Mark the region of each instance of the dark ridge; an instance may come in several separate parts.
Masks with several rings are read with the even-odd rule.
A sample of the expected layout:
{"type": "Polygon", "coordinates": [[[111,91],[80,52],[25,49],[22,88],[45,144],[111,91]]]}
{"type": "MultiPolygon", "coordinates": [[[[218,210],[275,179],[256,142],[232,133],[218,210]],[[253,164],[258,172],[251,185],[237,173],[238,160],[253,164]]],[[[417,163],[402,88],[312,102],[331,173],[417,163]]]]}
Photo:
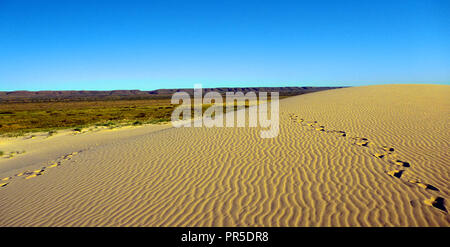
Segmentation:
{"type": "MultiPolygon", "coordinates": [[[[79,91],[72,90],[64,91],[9,91],[11,92],[0,91],[0,103],[40,102],[67,101],[81,101],[104,100],[128,100],[145,99],[166,98],[170,98],[174,93],[183,91],[193,95],[193,88],[187,89],[160,89],[151,91],[131,90],[94,91],[81,90],[79,91]]],[[[239,91],[244,93],[251,92],[279,92],[280,96],[292,96],[331,89],[342,88],[340,87],[246,87],[242,88],[203,88],[203,94],[213,91],[221,93],[223,95],[228,92],[237,92],[239,91]]]]}

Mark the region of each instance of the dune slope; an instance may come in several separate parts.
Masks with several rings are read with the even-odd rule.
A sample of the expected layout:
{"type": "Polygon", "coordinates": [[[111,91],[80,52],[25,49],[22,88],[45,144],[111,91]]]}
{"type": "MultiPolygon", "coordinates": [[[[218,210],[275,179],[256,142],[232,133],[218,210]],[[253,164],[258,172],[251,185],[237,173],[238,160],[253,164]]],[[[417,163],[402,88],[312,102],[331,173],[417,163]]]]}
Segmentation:
{"type": "MultiPolygon", "coordinates": [[[[72,136],[61,137],[64,143],[74,142],[73,150],[64,145],[64,155],[56,151],[41,153],[37,150],[23,154],[23,158],[2,159],[0,165],[9,168],[0,170],[1,178],[11,178],[0,182],[4,186],[0,188],[0,226],[449,226],[450,174],[449,138],[450,86],[440,85],[381,85],[330,90],[287,98],[280,102],[280,135],[271,139],[260,139],[260,128],[160,128],[156,131],[144,131],[140,134],[123,131],[104,142],[94,138],[96,145],[75,146],[75,142],[89,143],[89,132],[81,141],[72,136]]],[[[55,147],[50,138],[41,144],[55,147]]]]}

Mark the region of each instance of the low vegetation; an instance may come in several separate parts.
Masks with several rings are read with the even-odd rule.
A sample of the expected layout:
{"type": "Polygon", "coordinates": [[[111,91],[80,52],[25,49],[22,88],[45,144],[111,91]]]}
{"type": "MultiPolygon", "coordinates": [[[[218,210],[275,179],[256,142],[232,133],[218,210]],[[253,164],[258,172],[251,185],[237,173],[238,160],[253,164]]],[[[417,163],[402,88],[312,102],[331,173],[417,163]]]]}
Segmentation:
{"type": "MultiPolygon", "coordinates": [[[[112,128],[117,126],[130,125],[134,125],[153,124],[170,121],[172,112],[177,105],[172,105],[169,98],[157,98],[153,99],[131,100],[114,100],[72,101],[48,102],[14,102],[12,103],[4,102],[0,104],[0,135],[17,136],[32,132],[48,132],[48,137],[56,133],[58,129],[72,129],[73,131],[82,132],[83,128],[91,126],[102,126],[112,128]]],[[[207,109],[210,105],[203,105],[203,111],[207,109]]]]}
{"type": "Polygon", "coordinates": [[[4,103],[0,104],[0,135],[20,135],[29,132],[46,131],[49,135],[53,135],[57,129],[61,129],[74,128],[75,131],[80,131],[85,127],[92,125],[103,126],[112,126],[129,122],[132,123],[138,121],[142,123],[160,121],[169,121],[172,112],[175,106],[170,104],[170,99],[153,99],[149,100],[129,100],[107,101],[58,102],[18,103],[4,103]]]}

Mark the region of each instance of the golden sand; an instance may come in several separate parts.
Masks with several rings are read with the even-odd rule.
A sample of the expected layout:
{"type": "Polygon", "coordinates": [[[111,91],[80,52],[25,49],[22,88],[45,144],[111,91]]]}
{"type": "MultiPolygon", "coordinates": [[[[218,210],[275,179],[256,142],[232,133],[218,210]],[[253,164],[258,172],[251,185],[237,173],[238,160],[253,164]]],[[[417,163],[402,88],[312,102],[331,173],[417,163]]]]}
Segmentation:
{"type": "Polygon", "coordinates": [[[27,150],[24,154],[8,159],[0,159],[0,178],[12,177],[0,185],[0,226],[449,226],[450,174],[449,140],[450,86],[440,85],[379,85],[331,90],[288,98],[280,101],[280,135],[271,139],[260,139],[258,128],[171,128],[167,126],[147,126],[115,131],[108,131],[22,140],[4,140],[0,145],[0,150],[27,150]]]}

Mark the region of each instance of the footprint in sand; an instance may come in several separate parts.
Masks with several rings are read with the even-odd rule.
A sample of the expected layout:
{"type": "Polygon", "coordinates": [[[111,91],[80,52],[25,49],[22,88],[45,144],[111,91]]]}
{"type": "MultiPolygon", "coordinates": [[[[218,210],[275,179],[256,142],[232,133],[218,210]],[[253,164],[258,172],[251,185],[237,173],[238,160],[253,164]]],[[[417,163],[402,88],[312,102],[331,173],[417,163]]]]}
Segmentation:
{"type": "Polygon", "coordinates": [[[315,130],[320,131],[325,131],[325,127],[323,126],[318,126],[320,127],[316,127],[315,130]]]}
{"type": "Polygon", "coordinates": [[[445,202],[444,198],[435,196],[434,196],[429,199],[424,200],[424,202],[426,205],[434,207],[443,211],[447,213],[447,210],[445,206],[445,202]]]}
{"type": "Polygon", "coordinates": [[[393,177],[400,178],[401,178],[402,174],[403,174],[404,170],[395,170],[391,171],[385,172],[389,175],[393,177]]]}
{"type": "Polygon", "coordinates": [[[409,182],[414,184],[422,188],[435,191],[439,191],[439,189],[429,184],[424,183],[419,181],[420,180],[409,180],[409,182]]]}
{"type": "Polygon", "coordinates": [[[346,137],[347,135],[345,131],[329,130],[324,131],[327,133],[334,134],[338,134],[339,136],[346,137]]]}
{"type": "Polygon", "coordinates": [[[384,151],[389,152],[394,152],[394,148],[392,148],[387,146],[383,146],[381,147],[384,151]]]}
{"type": "Polygon", "coordinates": [[[13,158],[17,155],[20,155],[26,153],[26,151],[22,150],[24,151],[12,151],[7,154],[7,157],[5,154],[4,158],[9,159],[13,158]]]}
{"type": "Polygon", "coordinates": [[[32,175],[33,173],[34,172],[27,171],[23,172],[16,174],[16,176],[19,176],[17,177],[32,175]]]}
{"type": "Polygon", "coordinates": [[[307,126],[313,127],[316,123],[317,125],[317,121],[309,121],[305,124],[307,124],[307,126]]]}
{"type": "Polygon", "coordinates": [[[381,159],[385,157],[387,154],[383,153],[376,153],[372,155],[374,156],[381,159]]]}
{"type": "Polygon", "coordinates": [[[374,153],[373,156],[378,157],[376,158],[381,158],[381,159],[390,155],[393,155],[394,150],[395,149],[387,146],[382,146],[379,148],[385,152],[374,153]]]}
{"type": "Polygon", "coordinates": [[[79,153],[80,152],[73,152],[73,153],[62,156],[61,158],[65,160],[69,160],[75,155],[79,153]]]}
{"type": "Polygon", "coordinates": [[[346,137],[346,135],[347,135],[345,131],[337,131],[337,133],[339,133],[342,137],[346,137]]]}
{"type": "Polygon", "coordinates": [[[43,175],[44,170],[38,170],[34,171],[34,173],[24,178],[26,179],[30,179],[38,176],[43,175]]]}
{"type": "Polygon", "coordinates": [[[382,158],[392,157],[390,158],[395,157],[397,156],[391,152],[390,152],[383,148],[381,148],[384,152],[379,151],[371,154],[373,155],[373,156],[377,158],[384,159],[382,158]]]}
{"type": "Polygon", "coordinates": [[[25,179],[29,179],[39,176],[37,174],[34,174],[30,175],[26,177],[25,178],[25,179]]]}
{"type": "Polygon", "coordinates": [[[366,147],[369,145],[369,142],[367,138],[359,137],[354,137],[356,138],[352,138],[354,142],[352,143],[355,145],[366,147]]]}
{"type": "Polygon", "coordinates": [[[42,168],[34,171],[27,171],[16,174],[15,176],[20,177],[24,176],[26,180],[27,179],[33,178],[39,176],[43,174],[45,170],[45,167],[42,168]]]}
{"type": "Polygon", "coordinates": [[[391,160],[390,162],[396,165],[397,165],[405,167],[410,167],[410,163],[408,162],[403,161],[399,160],[391,160]]]}
{"type": "Polygon", "coordinates": [[[32,172],[36,174],[43,173],[45,171],[45,167],[34,171],[32,172]]]}
{"type": "Polygon", "coordinates": [[[60,164],[61,163],[57,162],[55,163],[54,163],[51,165],[46,168],[53,168],[59,166],[60,164]]]}

